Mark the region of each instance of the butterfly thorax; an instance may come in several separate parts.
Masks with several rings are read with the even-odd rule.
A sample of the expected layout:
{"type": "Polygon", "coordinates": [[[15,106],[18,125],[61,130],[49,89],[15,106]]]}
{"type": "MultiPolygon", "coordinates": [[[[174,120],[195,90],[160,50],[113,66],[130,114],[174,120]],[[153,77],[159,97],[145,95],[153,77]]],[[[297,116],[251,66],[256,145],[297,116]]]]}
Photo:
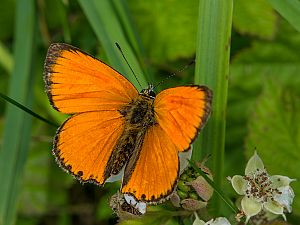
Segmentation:
{"type": "Polygon", "coordinates": [[[119,110],[120,114],[124,117],[125,121],[125,126],[122,134],[114,148],[113,152],[109,159],[108,166],[105,171],[105,178],[118,174],[124,166],[129,160],[134,152],[139,152],[146,132],[148,128],[156,123],[154,115],[154,98],[146,93],[142,93],[133,101],[119,110]]]}

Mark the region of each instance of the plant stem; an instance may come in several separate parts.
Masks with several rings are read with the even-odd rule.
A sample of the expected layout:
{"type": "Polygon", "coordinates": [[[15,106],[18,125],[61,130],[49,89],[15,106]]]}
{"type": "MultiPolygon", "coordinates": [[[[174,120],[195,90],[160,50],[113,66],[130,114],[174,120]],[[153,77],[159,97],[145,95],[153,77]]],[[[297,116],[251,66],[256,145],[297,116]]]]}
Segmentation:
{"type": "MultiPolygon", "coordinates": [[[[212,169],[214,176],[214,182],[219,189],[222,185],[223,177],[224,149],[225,143],[225,123],[227,95],[229,70],[230,42],[232,20],[233,0],[199,0],[199,7],[198,34],[197,40],[196,59],[195,84],[204,84],[213,90],[213,95],[212,112],[211,117],[201,135],[200,139],[195,143],[193,155],[193,160],[200,160],[201,157],[210,153],[212,157],[212,169]]],[[[214,196],[211,205],[216,213],[220,212],[221,202],[221,198],[214,196]]]]}

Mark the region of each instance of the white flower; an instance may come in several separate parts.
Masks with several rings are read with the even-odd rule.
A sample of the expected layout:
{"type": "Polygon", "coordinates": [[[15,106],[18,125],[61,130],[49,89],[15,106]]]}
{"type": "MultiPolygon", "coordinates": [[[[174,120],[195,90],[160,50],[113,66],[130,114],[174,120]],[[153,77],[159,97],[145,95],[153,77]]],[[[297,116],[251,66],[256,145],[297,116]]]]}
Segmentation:
{"type": "Polygon", "coordinates": [[[219,217],[215,219],[211,219],[211,220],[205,223],[204,221],[200,220],[196,213],[195,214],[196,218],[194,222],[193,221],[193,225],[231,225],[227,219],[223,217],[219,217]]]}
{"type": "Polygon", "coordinates": [[[246,224],[251,217],[256,215],[263,210],[268,211],[274,214],[278,215],[282,215],[285,220],[284,210],[291,212],[291,205],[294,197],[294,193],[292,189],[289,185],[295,179],[291,179],[285,176],[278,175],[270,176],[267,172],[262,161],[259,156],[255,153],[249,160],[246,167],[245,172],[245,176],[235,175],[230,179],[233,187],[236,192],[240,195],[244,195],[241,201],[241,207],[246,216],[246,224]]]}

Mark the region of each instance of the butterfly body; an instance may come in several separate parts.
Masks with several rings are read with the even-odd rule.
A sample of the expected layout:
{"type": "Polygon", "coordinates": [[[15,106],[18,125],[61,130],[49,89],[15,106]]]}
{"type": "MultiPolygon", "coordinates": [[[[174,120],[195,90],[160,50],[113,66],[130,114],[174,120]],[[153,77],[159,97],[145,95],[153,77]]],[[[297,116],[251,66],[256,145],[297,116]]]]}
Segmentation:
{"type": "Polygon", "coordinates": [[[124,173],[122,181],[121,193],[131,195],[139,202],[157,203],[168,197],[174,190],[179,173],[179,162],[178,153],[188,150],[199,132],[207,121],[210,113],[212,94],[211,90],[205,86],[195,85],[182,86],[166,89],[155,95],[152,86],[139,92],[125,77],[109,66],[75,47],[61,43],[54,43],[49,47],[45,62],[44,71],[45,88],[50,102],[54,109],[65,114],[72,114],[58,129],[55,136],[52,150],[58,164],[69,173],[82,182],[91,182],[102,186],[108,178],[119,173],[124,167],[124,173]]]}
{"type": "Polygon", "coordinates": [[[108,162],[108,165],[105,171],[105,175],[106,179],[113,175],[117,175],[121,170],[127,162],[136,160],[136,158],[130,158],[134,152],[139,153],[143,139],[147,129],[151,126],[155,126],[154,105],[154,99],[147,95],[143,94],[139,94],[139,96],[134,100],[117,111],[124,117],[125,121],[124,130],[118,141],[108,162]]]}

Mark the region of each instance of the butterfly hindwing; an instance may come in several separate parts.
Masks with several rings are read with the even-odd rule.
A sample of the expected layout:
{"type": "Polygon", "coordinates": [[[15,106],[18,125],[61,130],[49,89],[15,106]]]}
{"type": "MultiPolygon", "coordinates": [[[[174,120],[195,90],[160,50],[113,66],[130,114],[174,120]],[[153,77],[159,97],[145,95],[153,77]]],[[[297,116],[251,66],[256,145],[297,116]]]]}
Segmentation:
{"type": "Polygon", "coordinates": [[[120,108],[120,105],[125,105],[133,99],[138,96],[138,92],[132,84],[124,77],[119,73],[101,61],[74,47],[66,44],[58,43],[53,43],[49,48],[46,58],[44,69],[44,78],[46,85],[46,90],[50,101],[53,107],[59,111],[65,113],[70,114],[82,112],[104,110],[116,110],[120,108]]]}
{"type": "Polygon", "coordinates": [[[66,170],[74,175],[75,177],[84,182],[90,181],[99,184],[103,184],[107,178],[104,173],[108,162],[115,146],[123,131],[124,125],[124,118],[116,111],[101,111],[97,112],[89,112],[77,114],[71,117],[59,128],[55,137],[53,152],[56,157],[58,163],[66,170]]]}
{"type": "Polygon", "coordinates": [[[125,169],[123,180],[122,192],[132,194],[138,201],[157,202],[172,193],[178,176],[179,164],[178,153],[174,144],[162,129],[158,123],[147,130],[142,144],[140,152],[136,152],[137,156],[131,158],[128,164],[125,169]]]}

